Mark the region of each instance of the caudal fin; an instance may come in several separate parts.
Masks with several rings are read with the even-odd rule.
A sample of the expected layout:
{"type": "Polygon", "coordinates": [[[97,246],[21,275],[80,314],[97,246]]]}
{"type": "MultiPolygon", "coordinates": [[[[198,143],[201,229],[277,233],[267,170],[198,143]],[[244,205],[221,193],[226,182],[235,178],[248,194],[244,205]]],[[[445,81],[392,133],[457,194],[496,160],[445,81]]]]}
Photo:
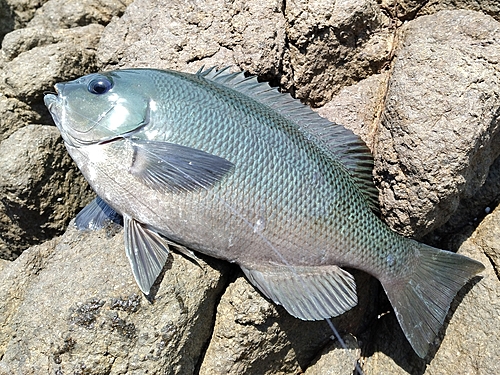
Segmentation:
{"type": "Polygon", "coordinates": [[[465,256],[437,249],[411,240],[410,245],[416,247],[415,256],[410,267],[414,270],[407,277],[382,283],[404,333],[416,353],[422,358],[426,356],[430,344],[434,339],[442,325],[452,302],[458,291],[476,274],[484,270],[484,265],[465,256]]]}

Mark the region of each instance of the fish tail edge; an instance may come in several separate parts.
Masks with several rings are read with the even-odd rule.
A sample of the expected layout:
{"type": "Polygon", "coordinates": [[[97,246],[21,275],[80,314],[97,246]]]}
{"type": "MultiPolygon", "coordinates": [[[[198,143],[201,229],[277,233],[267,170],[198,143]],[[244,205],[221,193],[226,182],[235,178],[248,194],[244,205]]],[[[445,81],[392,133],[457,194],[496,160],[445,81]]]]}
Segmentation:
{"type": "Polygon", "coordinates": [[[442,250],[410,240],[411,244],[415,249],[415,257],[411,267],[411,272],[405,276],[382,284],[394,310],[399,323],[407,339],[419,357],[424,358],[427,354],[430,346],[443,324],[451,304],[459,290],[473,277],[485,269],[483,264],[465,256],[451,252],[442,250]]]}

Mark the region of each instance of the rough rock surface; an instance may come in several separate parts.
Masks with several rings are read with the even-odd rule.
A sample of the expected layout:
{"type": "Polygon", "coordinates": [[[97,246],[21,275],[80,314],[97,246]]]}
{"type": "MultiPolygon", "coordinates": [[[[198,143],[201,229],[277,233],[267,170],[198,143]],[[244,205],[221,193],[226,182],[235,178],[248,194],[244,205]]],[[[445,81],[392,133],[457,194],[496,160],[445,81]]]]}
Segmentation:
{"type": "Polygon", "coordinates": [[[499,23],[491,18],[472,11],[443,11],[434,15],[420,17],[404,26],[386,96],[384,112],[377,136],[375,174],[381,193],[382,212],[386,221],[395,229],[404,234],[420,237],[446,222],[458,206],[460,199],[473,197],[485,181],[489,168],[500,153],[500,111],[499,107],[500,87],[500,32],[499,23]]]}
{"type": "Polygon", "coordinates": [[[263,74],[277,75],[281,69],[285,43],[285,22],[280,1],[257,2],[237,1],[230,3],[225,3],[215,0],[200,2],[188,2],[176,0],[167,3],[157,0],[136,0],[126,11],[123,17],[116,19],[107,27],[100,44],[98,55],[101,63],[108,68],[126,67],[130,66],[166,68],[188,71],[196,71],[203,65],[235,65],[246,70],[263,74]]]}
{"type": "MultiPolygon", "coordinates": [[[[498,145],[499,71],[499,22],[483,14],[469,11],[446,11],[418,18],[437,9],[466,7],[494,15],[496,1],[438,0],[424,3],[419,1],[325,0],[202,2],[143,0],[129,1],[89,0],[73,3],[62,1],[0,0],[0,15],[7,10],[6,31],[0,54],[0,163],[4,180],[0,185],[0,217],[4,254],[11,254],[17,244],[37,242],[68,219],[88,197],[69,164],[62,146],[55,138],[55,127],[26,127],[27,123],[49,122],[41,98],[54,82],[74,78],[90,71],[137,65],[195,71],[203,65],[234,65],[272,81],[312,105],[328,104],[319,111],[333,121],[344,123],[363,137],[376,155],[376,175],[384,214],[395,229],[419,236],[451,219],[437,234],[460,242],[481,219],[486,206],[492,207],[500,201],[498,145]]],[[[461,250],[486,264],[494,262],[497,274],[489,267],[480,281],[462,291],[452,308],[454,312],[429,357],[420,361],[406,341],[377,282],[357,274],[361,306],[334,321],[346,341],[350,354],[328,339],[331,332],[325,322],[305,323],[292,318],[268,301],[223,263],[207,259],[198,266],[178,255],[168,264],[151,304],[138,292],[124,253],[122,237],[113,228],[96,233],[79,233],[70,228],[63,236],[29,250],[12,263],[0,259],[0,374],[132,374],[155,373],[182,374],[214,374],[221,369],[238,374],[272,373],[351,374],[358,359],[366,374],[421,374],[498,373],[498,341],[489,333],[498,331],[498,210],[489,216],[461,250]]]]}
{"type": "Polygon", "coordinates": [[[0,375],[18,374],[29,375],[52,374],[143,374],[147,373],[178,374],[190,374],[195,371],[204,345],[210,336],[215,305],[224,283],[222,268],[218,262],[210,261],[210,266],[201,260],[196,264],[176,254],[167,265],[161,282],[153,291],[154,302],[149,302],[135,284],[124,250],[122,230],[117,233],[112,228],[95,233],[82,233],[70,226],[64,236],[31,248],[0,272],[0,327],[0,351],[2,355],[0,375]]]}
{"type": "Polygon", "coordinates": [[[296,96],[313,105],[321,105],[342,87],[358,81],[379,70],[390,58],[394,33],[389,19],[381,10],[374,0],[337,0],[333,6],[331,1],[311,1],[297,0],[286,3],[287,35],[288,46],[286,58],[288,62],[286,71],[289,81],[284,80],[285,87],[294,92],[296,96]]]}
{"type": "MultiPolygon", "coordinates": [[[[218,305],[213,333],[200,370],[200,375],[233,374],[289,374],[304,371],[325,346],[331,347],[332,332],[326,321],[306,322],[293,318],[282,308],[263,298],[261,294],[241,276],[228,285],[218,305]]],[[[342,332],[356,332],[373,310],[372,300],[368,298],[371,279],[367,274],[355,273],[357,285],[368,293],[361,294],[358,306],[343,315],[331,320],[336,328],[342,332]]],[[[352,365],[354,361],[346,355],[347,365],[352,365]]],[[[341,362],[345,369],[346,362],[341,362]]],[[[332,345],[338,349],[340,345],[332,345]]],[[[309,373],[314,374],[314,369],[309,373]]]]}
{"type": "Polygon", "coordinates": [[[0,9],[9,9],[13,16],[18,17],[26,27],[17,29],[7,34],[3,39],[0,55],[0,141],[5,140],[0,160],[2,171],[11,173],[3,181],[0,188],[1,199],[0,204],[0,258],[12,259],[29,245],[52,237],[57,233],[62,233],[69,220],[89,199],[88,185],[75,172],[75,167],[68,157],[56,130],[46,131],[22,131],[9,142],[6,138],[29,123],[49,122],[49,116],[43,102],[43,92],[53,89],[53,85],[58,81],[71,79],[97,69],[96,48],[105,24],[114,16],[122,15],[128,2],[90,0],[83,2],[71,3],[52,0],[48,2],[8,1],[5,6],[0,0],[0,9]]]}
{"type": "Polygon", "coordinates": [[[392,16],[406,21],[422,15],[434,14],[439,11],[443,10],[466,9],[480,12],[492,16],[498,21],[500,21],[500,5],[498,1],[494,0],[482,0],[478,1],[472,0],[432,0],[428,1],[410,0],[382,0],[381,3],[382,8],[392,16]]]}
{"type": "Polygon", "coordinates": [[[50,238],[63,229],[79,210],[82,201],[90,201],[91,193],[85,181],[68,155],[61,141],[60,134],[56,128],[51,126],[28,125],[18,130],[0,144],[0,154],[2,158],[0,165],[0,194],[2,198],[0,204],[0,252],[4,259],[15,259],[25,248],[46,238],[50,238]]]}

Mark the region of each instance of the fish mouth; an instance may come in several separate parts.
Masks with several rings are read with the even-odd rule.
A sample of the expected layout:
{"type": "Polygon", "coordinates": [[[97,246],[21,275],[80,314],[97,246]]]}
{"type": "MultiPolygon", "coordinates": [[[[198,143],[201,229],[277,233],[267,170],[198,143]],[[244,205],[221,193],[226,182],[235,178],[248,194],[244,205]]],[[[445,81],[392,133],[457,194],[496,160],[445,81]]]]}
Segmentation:
{"type": "Polygon", "coordinates": [[[56,125],[62,132],[61,116],[62,118],[62,100],[59,95],[60,91],[59,84],[55,84],[55,89],[56,93],[46,93],[44,97],[44,102],[56,125]]]}

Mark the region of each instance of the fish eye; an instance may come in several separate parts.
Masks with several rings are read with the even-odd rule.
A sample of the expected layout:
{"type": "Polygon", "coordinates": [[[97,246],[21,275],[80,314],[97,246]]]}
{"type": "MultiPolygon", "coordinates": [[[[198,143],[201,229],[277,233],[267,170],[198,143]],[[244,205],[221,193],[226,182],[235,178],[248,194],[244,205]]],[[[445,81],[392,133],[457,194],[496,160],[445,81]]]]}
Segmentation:
{"type": "Polygon", "coordinates": [[[107,93],[113,86],[113,83],[109,78],[105,77],[99,77],[89,82],[88,87],[88,91],[93,94],[100,95],[107,93]]]}

